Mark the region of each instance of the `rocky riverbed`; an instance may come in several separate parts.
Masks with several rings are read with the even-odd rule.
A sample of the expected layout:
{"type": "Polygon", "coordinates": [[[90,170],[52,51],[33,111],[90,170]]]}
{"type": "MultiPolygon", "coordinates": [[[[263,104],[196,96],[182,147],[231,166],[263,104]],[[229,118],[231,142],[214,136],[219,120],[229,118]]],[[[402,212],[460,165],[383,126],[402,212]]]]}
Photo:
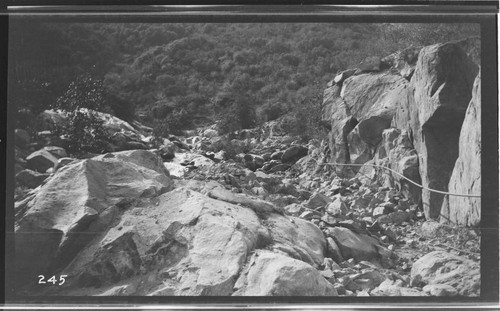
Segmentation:
{"type": "MultiPolygon", "coordinates": [[[[439,195],[426,191],[387,171],[369,166],[338,166],[327,164],[373,164],[388,167],[415,182],[434,189],[474,195],[480,192],[480,77],[472,43],[454,42],[407,50],[361,64],[334,77],[324,94],[323,121],[329,132],[329,139],[305,141],[284,132],[278,119],[255,129],[243,130],[223,136],[219,135],[215,126],[199,129],[182,136],[165,138],[158,149],[151,146],[151,130],[137,123],[131,124],[102,113],[109,136],[109,152],[77,159],[68,157],[48,129],[38,136],[46,140],[34,142],[21,130],[16,130],[16,272],[19,292],[31,295],[163,296],[168,295],[265,296],[474,296],[480,295],[480,232],[476,229],[480,220],[480,199],[439,195]],[[68,275],[63,285],[39,287],[37,275],[68,275]]],[[[64,122],[64,116],[47,110],[39,117],[45,122],[64,122]]]]}

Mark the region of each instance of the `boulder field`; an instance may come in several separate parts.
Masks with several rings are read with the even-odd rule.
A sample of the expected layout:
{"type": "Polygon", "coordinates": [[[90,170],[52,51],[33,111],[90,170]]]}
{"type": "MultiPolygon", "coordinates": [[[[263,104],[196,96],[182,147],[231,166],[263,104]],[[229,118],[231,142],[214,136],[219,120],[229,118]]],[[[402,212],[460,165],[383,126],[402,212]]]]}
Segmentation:
{"type": "Polygon", "coordinates": [[[149,129],[136,122],[132,125],[113,116],[100,113],[110,137],[108,153],[77,158],[69,157],[50,134],[52,122],[64,122],[64,117],[54,111],[46,111],[40,116],[47,141],[34,143],[24,130],[16,129],[15,265],[17,290],[20,294],[58,296],[477,296],[480,290],[479,248],[480,236],[474,228],[480,225],[480,198],[438,194],[422,189],[401,176],[426,187],[446,192],[475,195],[480,193],[480,116],[481,106],[479,65],[469,50],[475,41],[454,42],[407,49],[383,58],[371,57],[357,67],[343,71],[333,78],[324,93],[322,123],[329,131],[328,139],[305,142],[284,132],[279,119],[268,122],[259,128],[243,130],[223,136],[212,126],[181,137],[165,137],[160,146],[153,146],[149,129]],[[38,286],[38,275],[68,275],[62,286],[38,286]],[[358,166],[341,166],[327,164],[332,163],[358,166]]]}

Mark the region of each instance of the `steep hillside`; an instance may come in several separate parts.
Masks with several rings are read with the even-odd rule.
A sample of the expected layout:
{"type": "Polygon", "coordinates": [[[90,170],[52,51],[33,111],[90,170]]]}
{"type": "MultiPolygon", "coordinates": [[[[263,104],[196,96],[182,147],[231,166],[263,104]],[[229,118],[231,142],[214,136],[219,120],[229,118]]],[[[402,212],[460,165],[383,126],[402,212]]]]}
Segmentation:
{"type": "MultiPolygon", "coordinates": [[[[104,94],[99,111],[108,112],[128,121],[137,119],[157,129],[160,134],[175,133],[220,120],[223,132],[252,127],[290,112],[295,119],[307,113],[309,118],[319,117],[320,113],[315,107],[318,91],[339,71],[356,65],[368,56],[386,55],[412,44],[416,46],[479,34],[478,26],[463,24],[379,24],[357,23],[292,24],[288,23],[246,24],[180,24],[40,23],[33,19],[13,18],[10,27],[11,38],[9,65],[9,103],[26,113],[25,108],[35,115],[54,105],[57,98],[63,95],[72,81],[85,74],[90,74],[93,78],[102,82],[104,94]]],[[[305,129],[313,135],[316,130],[312,124],[305,129]]],[[[26,126],[31,122],[20,122],[19,126],[26,126]]]]}

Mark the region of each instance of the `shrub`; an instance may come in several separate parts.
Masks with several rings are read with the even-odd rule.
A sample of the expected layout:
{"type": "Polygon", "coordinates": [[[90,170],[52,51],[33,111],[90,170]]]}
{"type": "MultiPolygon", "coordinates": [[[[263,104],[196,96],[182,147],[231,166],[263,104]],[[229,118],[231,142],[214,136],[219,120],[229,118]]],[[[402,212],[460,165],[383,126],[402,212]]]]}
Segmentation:
{"type": "Polygon", "coordinates": [[[314,87],[308,88],[303,88],[298,91],[296,97],[292,103],[291,112],[283,118],[281,124],[282,130],[290,134],[290,135],[299,136],[306,142],[310,139],[324,136],[324,130],[321,126],[321,105],[322,101],[320,89],[320,85],[316,84],[314,87]]]}
{"type": "Polygon", "coordinates": [[[72,155],[79,156],[87,152],[94,152],[101,153],[106,150],[106,134],[103,126],[103,122],[97,115],[96,111],[101,109],[104,105],[104,91],[102,81],[93,77],[88,74],[84,74],[71,83],[64,94],[58,98],[53,108],[58,109],[64,113],[67,118],[67,122],[62,125],[56,125],[55,132],[58,135],[64,136],[66,140],[65,149],[72,155]]]}
{"type": "MultiPolygon", "coordinates": [[[[218,125],[218,129],[219,133],[224,134],[236,131],[242,129],[246,129],[254,127],[256,123],[256,116],[255,111],[251,104],[251,99],[247,97],[239,96],[234,100],[230,99],[230,106],[222,111],[221,111],[218,125]]],[[[226,101],[226,105],[228,104],[226,101]]]]}
{"type": "Polygon", "coordinates": [[[268,102],[267,103],[261,106],[257,109],[257,115],[260,122],[265,122],[274,120],[278,118],[284,114],[286,110],[284,106],[281,104],[276,102],[272,103],[268,102]]]}

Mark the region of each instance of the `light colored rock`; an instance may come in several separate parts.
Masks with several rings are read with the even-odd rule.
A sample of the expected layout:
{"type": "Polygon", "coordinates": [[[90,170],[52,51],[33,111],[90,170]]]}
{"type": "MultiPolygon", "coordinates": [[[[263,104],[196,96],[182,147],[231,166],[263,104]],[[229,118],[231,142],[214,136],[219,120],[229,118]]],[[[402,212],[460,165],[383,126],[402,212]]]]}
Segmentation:
{"type": "Polygon", "coordinates": [[[117,286],[113,287],[101,294],[97,295],[98,296],[128,296],[131,291],[131,287],[133,286],[127,285],[120,285],[122,286],[117,286]]]}
{"type": "Polygon", "coordinates": [[[434,251],[422,257],[413,264],[411,271],[411,277],[416,278],[418,274],[423,282],[431,285],[436,284],[441,284],[450,285],[458,291],[459,295],[466,296],[475,296],[479,295],[480,287],[480,279],[481,277],[479,263],[474,262],[462,257],[458,256],[442,251],[434,251]]]}
{"type": "Polygon", "coordinates": [[[292,216],[296,216],[300,215],[304,208],[301,204],[295,203],[294,203],[284,207],[284,209],[287,213],[288,214],[292,216]]]}
{"type": "Polygon", "coordinates": [[[337,292],[331,284],[315,269],[306,263],[278,254],[266,251],[258,250],[251,258],[249,263],[236,283],[237,291],[233,294],[236,296],[337,296],[337,292]]]}
{"type": "Polygon", "coordinates": [[[308,263],[313,266],[318,267],[323,263],[324,257],[324,253],[326,249],[326,241],[321,230],[312,223],[299,218],[291,217],[286,217],[276,214],[271,214],[268,218],[265,223],[269,229],[271,237],[274,243],[272,246],[273,249],[281,251],[287,254],[291,257],[308,263]]]}
{"type": "Polygon", "coordinates": [[[47,151],[53,155],[55,157],[59,159],[62,158],[67,157],[67,153],[65,149],[61,147],[53,146],[46,146],[42,148],[42,149],[47,151]]]}
{"type": "Polygon", "coordinates": [[[164,162],[163,164],[166,170],[169,172],[170,176],[180,178],[184,177],[188,170],[186,167],[181,165],[177,163],[168,162],[164,162]]]}
{"type": "Polygon", "coordinates": [[[389,279],[384,280],[378,287],[374,289],[370,292],[371,296],[428,296],[424,292],[416,289],[412,288],[403,287],[396,282],[389,279]]]}
{"type": "Polygon", "coordinates": [[[26,202],[16,212],[16,238],[17,260],[16,272],[20,282],[34,273],[64,267],[77,255],[77,250],[83,247],[93,238],[104,230],[111,220],[117,208],[129,205],[136,200],[143,198],[147,199],[172,189],[173,183],[166,175],[149,168],[152,164],[145,157],[135,158],[134,151],[117,155],[104,156],[67,165],[59,170],[26,202]],[[141,164],[140,159],[145,160],[141,164]]]}
{"type": "Polygon", "coordinates": [[[351,115],[355,117],[358,122],[366,120],[373,117],[379,117],[390,121],[400,100],[401,94],[405,94],[404,91],[408,83],[405,79],[400,76],[383,72],[374,74],[363,74],[350,77],[344,82],[342,90],[341,96],[350,110],[351,115]]]}
{"type": "Polygon", "coordinates": [[[349,160],[355,163],[365,163],[373,157],[373,148],[381,142],[383,131],[390,127],[392,118],[401,102],[406,96],[408,82],[401,76],[383,72],[381,73],[356,75],[345,80],[340,96],[342,100],[337,100],[336,108],[345,105],[345,109],[337,112],[339,121],[332,120],[330,148],[332,152],[332,157],[338,162],[344,163],[349,160]],[[345,110],[345,114],[341,112],[345,110]]]}
{"type": "MultiPolygon", "coordinates": [[[[452,193],[475,195],[481,195],[481,79],[479,74],[474,83],[472,98],[467,109],[465,117],[460,134],[459,143],[459,154],[448,185],[448,191],[452,193]]],[[[441,220],[455,225],[476,227],[480,225],[481,215],[481,199],[470,197],[446,196],[442,206],[440,218],[441,220]]]]}
{"type": "MultiPolygon", "coordinates": [[[[183,188],[179,188],[155,198],[156,202],[149,206],[130,209],[124,213],[119,223],[115,225],[99,240],[87,248],[67,267],[66,271],[71,271],[75,281],[74,286],[89,286],[116,280],[133,279],[139,277],[144,292],[139,289],[130,295],[157,295],[167,288],[173,288],[174,295],[231,295],[236,278],[251,250],[258,245],[270,240],[267,229],[261,225],[259,220],[252,210],[209,198],[199,193],[183,188]],[[161,267],[169,273],[159,273],[151,267],[161,267]],[[137,274],[141,270],[146,270],[146,274],[137,274]]],[[[162,294],[173,294],[168,290],[162,294]]]]}
{"type": "Polygon", "coordinates": [[[433,285],[428,285],[424,286],[423,291],[428,294],[432,296],[449,296],[447,297],[459,295],[456,289],[449,285],[445,284],[431,284],[433,285]]]}
{"type": "Polygon", "coordinates": [[[340,227],[336,227],[328,229],[327,234],[330,237],[334,239],[340,250],[344,259],[353,258],[358,261],[365,260],[370,260],[379,256],[377,246],[379,243],[373,238],[363,234],[357,234],[346,228],[340,227]]]}
{"type": "Polygon", "coordinates": [[[385,279],[386,281],[386,276],[382,273],[376,270],[372,269],[365,269],[359,273],[349,276],[350,281],[345,288],[353,291],[364,290],[370,291],[381,284],[385,279]]]}
{"type": "Polygon", "coordinates": [[[387,209],[383,206],[377,206],[373,211],[372,213],[373,217],[379,217],[388,213],[386,210],[387,209]]]}
{"type": "Polygon", "coordinates": [[[121,161],[125,162],[129,162],[137,165],[154,171],[160,174],[168,176],[168,171],[164,168],[162,160],[158,156],[158,155],[152,152],[144,150],[128,150],[130,151],[125,151],[110,153],[103,155],[96,156],[94,159],[98,161],[113,162],[121,161]]]}
{"type": "Polygon", "coordinates": [[[333,216],[337,216],[344,215],[348,212],[348,209],[345,203],[340,198],[336,198],[332,203],[327,204],[325,209],[326,211],[327,212],[333,216]]]}

